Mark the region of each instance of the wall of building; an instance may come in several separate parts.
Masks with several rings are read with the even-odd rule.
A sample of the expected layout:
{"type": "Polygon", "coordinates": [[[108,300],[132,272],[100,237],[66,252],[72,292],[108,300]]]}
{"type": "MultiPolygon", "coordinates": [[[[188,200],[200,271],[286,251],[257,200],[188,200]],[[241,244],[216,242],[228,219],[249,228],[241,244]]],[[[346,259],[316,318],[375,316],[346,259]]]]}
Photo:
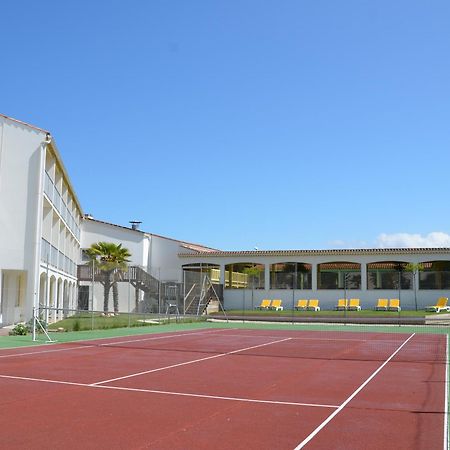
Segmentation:
{"type": "Polygon", "coordinates": [[[149,266],[151,274],[158,279],[165,281],[169,281],[182,282],[182,273],[181,262],[178,256],[181,250],[180,242],[172,239],[151,235],[150,251],[149,255],[150,261],[149,266]]]}
{"type": "Polygon", "coordinates": [[[94,220],[83,219],[81,245],[83,249],[89,248],[93,244],[99,242],[111,242],[117,244],[122,244],[122,246],[128,249],[131,254],[130,261],[130,265],[136,265],[146,269],[148,262],[148,255],[146,251],[148,238],[143,232],[133,230],[94,220]]]}
{"type": "MultiPolygon", "coordinates": [[[[182,264],[207,263],[220,265],[222,284],[225,265],[233,263],[252,263],[265,265],[265,285],[264,289],[245,289],[224,289],[224,303],[226,309],[250,309],[256,305],[260,304],[262,299],[281,299],[285,308],[290,309],[297,300],[303,298],[307,299],[318,298],[322,309],[334,309],[338,299],[344,297],[344,289],[317,289],[317,265],[322,263],[339,262],[353,262],[361,264],[361,289],[351,289],[346,292],[347,298],[360,298],[362,309],[370,309],[374,307],[378,298],[396,298],[400,296],[402,308],[406,310],[415,308],[415,295],[413,289],[391,290],[367,289],[367,276],[366,267],[368,263],[386,261],[400,261],[408,263],[415,263],[441,260],[446,261],[450,260],[450,252],[446,254],[438,253],[412,254],[408,252],[392,255],[387,249],[385,254],[379,253],[375,255],[340,255],[334,254],[314,256],[240,256],[182,257],[182,264]],[[283,289],[270,289],[270,264],[285,263],[294,262],[307,263],[312,265],[312,289],[299,290],[283,289]]],[[[433,303],[441,296],[450,297],[450,290],[419,290],[417,292],[417,302],[420,310],[433,303]]]]}
{"type": "MultiPolygon", "coordinates": [[[[20,287],[23,298],[20,314],[12,313],[17,296],[12,288],[4,289],[0,299],[4,313],[2,315],[2,323],[14,323],[19,317],[25,320],[30,317],[36,288],[37,260],[36,254],[39,250],[38,221],[39,216],[40,196],[41,167],[43,162],[43,152],[42,145],[46,138],[46,133],[0,116],[0,270],[6,273],[10,271],[18,271],[23,273],[26,280],[25,286],[20,287]]],[[[5,281],[9,283],[10,274],[5,281]]]]}

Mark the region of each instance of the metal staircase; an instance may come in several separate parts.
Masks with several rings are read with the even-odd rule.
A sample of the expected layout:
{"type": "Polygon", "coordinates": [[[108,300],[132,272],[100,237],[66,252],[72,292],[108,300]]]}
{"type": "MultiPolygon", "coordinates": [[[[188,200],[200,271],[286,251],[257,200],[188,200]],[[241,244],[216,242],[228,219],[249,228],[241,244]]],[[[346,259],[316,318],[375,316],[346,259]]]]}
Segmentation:
{"type": "Polygon", "coordinates": [[[213,301],[216,301],[220,303],[221,299],[220,285],[214,285],[211,281],[208,275],[204,274],[200,283],[194,283],[189,290],[184,299],[185,310],[185,314],[198,315],[205,314],[209,304],[213,301]]]}

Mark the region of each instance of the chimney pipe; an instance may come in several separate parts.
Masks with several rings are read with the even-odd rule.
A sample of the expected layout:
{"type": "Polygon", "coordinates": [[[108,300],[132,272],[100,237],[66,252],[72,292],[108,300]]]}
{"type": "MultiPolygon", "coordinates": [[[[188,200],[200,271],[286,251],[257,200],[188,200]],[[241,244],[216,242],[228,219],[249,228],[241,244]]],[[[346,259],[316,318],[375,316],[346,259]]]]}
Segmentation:
{"type": "Polygon", "coordinates": [[[139,230],[139,227],[142,222],[140,221],[129,221],[130,225],[131,223],[131,228],[134,230],[139,230]]]}

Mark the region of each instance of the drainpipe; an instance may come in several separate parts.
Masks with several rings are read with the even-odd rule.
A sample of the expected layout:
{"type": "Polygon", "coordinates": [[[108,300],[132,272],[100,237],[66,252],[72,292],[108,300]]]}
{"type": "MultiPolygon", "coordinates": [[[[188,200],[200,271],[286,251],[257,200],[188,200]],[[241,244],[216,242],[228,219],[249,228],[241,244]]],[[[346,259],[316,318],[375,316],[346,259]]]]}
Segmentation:
{"type": "Polygon", "coordinates": [[[43,201],[45,166],[45,162],[47,146],[52,142],[51,134],[47,133],[45,141],[42,142],[40,146],[40,150],[39,173],[37,189],[37,216],[34,251],[34,282],[33,305],[38,314],[40,286],[40,263],[41,257],[42,235],[42,221],[43,201]]]}

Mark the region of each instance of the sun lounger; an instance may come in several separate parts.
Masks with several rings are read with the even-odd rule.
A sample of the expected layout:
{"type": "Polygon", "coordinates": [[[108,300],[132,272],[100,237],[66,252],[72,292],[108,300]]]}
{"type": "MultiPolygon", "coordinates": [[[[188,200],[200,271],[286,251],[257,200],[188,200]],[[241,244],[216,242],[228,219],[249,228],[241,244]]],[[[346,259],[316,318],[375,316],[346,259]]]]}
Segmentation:
{"type": "Polygon", "coordinates": [[[319,302],[319,300],[317,299],[310,299],[308,303],[307,310],[318,311],[320,311],[319,302]]]}
{"type": "Polygon", "coordinates": [[[346,308],[350,311],[359,311],[361,310],[360,303],[360,299],[350,299],[349,301],[348,308],[346,308]]]}
{"type": "Polygon", "coordinates": [[[388,299],[380,298],[382,299],[378,299],[377,306],[376,304],[375,310],[380,311],[387,311],[388,307],[388,299]]]}
{"type": "Polygon", "coordinates": [[[346,310],[347,308],[348,300],[346,299],[340,299],[339,298],[338,303],[336,307],[336,310],[346,310]]]}
{"type": "Polygon", "coordinates": [[[254,308],[257,309],[261,309],[259,310],[267,309],[269,308],[271,304],[271,300],[267,299],[264,299],[260,302],[262,303],[254,308]]]}
{"type": "Polygon", "coordinates": [[[435,312],[439,313],[441,310],[450,311],[450,307],[448,305],[447,307],[448,298],[446,297],[441,297],[437,300],[436,305],[426,307],[426,311],[435,312]]]}
{"type": "Polygon", "coordinates": [[[295,307],[296,310],[306,310],[306,309],[308,305],[308,300],[304,299],[300,299],[299,301],[298,299],[297,305],[295,307]]]}
{"type": "Polygon", "coordinates": [[[269,309],[277,311],[281,311],[283,310],[282,301],[283,300],[277,299],[273,300],[272,300],[271,304],[269,308],[269,309]]]}
{"type": "Polygon", "coordinates": [[[388,311],[396,311],[400,312],[401,309],[400,304],[400,300],[398,299],[390,299],[389,302],[388,311]]]}

